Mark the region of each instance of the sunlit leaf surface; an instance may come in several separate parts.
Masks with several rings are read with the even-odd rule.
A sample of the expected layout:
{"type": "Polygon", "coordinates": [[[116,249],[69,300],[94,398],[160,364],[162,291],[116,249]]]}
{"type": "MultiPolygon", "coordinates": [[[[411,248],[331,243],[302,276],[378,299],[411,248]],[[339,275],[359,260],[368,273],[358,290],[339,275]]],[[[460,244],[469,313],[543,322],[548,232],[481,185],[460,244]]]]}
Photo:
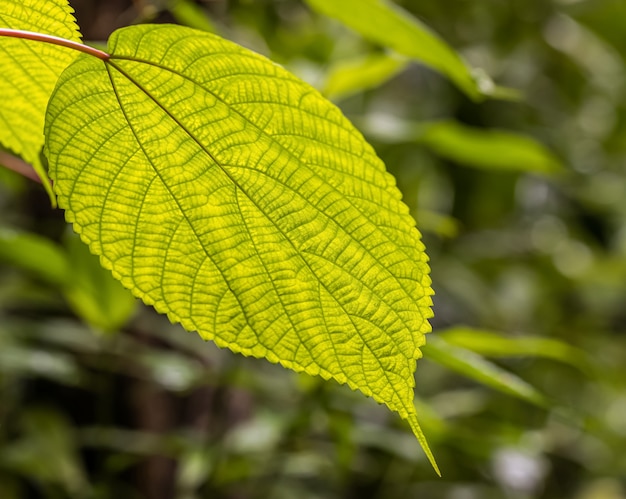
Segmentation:
{"type": "MultiPolygon", "coordinates": [[[[0,106],[0,143],[33,165],[52,198],[52,192],[39,155],[45,141],[43,133],[46,106],[60,74],[76,56],[76,52],[59,46],[0,36],[0,94],[2,101],[11,104],[0,106]]],[[[31,31],[52,35],[75,41],[80,41],[80,35],[67,0],[1,0],[0,5],[0,28],[7,28],[31,31]]]]}
{"type": "Polygon", "coordinates": [[[46,147],[59,203],[85,242],[133,293],[184,326],[230,350],[280,363],[289,368],[345,383],[384,404],[408,421],[434,466],[433,459],[418,424],[413,401],[414,372],[431,314],[430,282],[423,244],[393,179],[358,131],[319,93],[267,59],[213,35],[181,27],[144,25],[118,30],[109,40],[110,61],[81,55],[62,76],[48,108],[46,147]]]}

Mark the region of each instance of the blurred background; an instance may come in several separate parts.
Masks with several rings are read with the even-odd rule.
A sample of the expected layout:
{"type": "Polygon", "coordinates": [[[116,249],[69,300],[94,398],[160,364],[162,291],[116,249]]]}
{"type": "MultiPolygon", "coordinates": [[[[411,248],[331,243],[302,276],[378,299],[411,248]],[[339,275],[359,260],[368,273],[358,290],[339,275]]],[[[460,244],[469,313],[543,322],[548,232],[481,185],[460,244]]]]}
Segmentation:
{"type": "Polygon", "coordinates": [[[490,76],[501,87],[494,98],[474,102],[439,74],[362,37],[299,0],[71,0],[85,41],[104,42],[115,28],[142,22],[173,22],[215,32],[272,58],[322,91],[341,108],[370,141],[395,177],[424,237],[431,263],[435,306],[434,330],[416,372],[416,402],[421,423],[444,475],[437,478],[407,426],[388,410],[343,386],[295,374],[264,361],[245,358],[208,344],[137,302],[106,273],[65,225],[62,211],[52,209],[42,186],[0,167],[0,498],[267,498],[626,499],[626,3],[622,0],[406,0],[397,2],[457,50],[488,87],[490,76]]]}

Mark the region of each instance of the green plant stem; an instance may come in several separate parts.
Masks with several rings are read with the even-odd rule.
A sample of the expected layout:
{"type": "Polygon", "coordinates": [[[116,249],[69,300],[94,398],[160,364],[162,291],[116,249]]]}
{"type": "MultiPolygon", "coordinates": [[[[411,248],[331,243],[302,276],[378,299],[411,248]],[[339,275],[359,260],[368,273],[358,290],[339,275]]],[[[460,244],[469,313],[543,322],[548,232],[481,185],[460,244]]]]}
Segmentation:
{"type": "Polygon", "coordinates": [[[6,28],[0,28],[0,36],[19,38],[48,43],[69,48],[75,50],[88,54],[105,61],[109,60],[110,56],[108,53],[75,41],[69,40],[51,35],[23,30],[18,30],[6,28]]]}

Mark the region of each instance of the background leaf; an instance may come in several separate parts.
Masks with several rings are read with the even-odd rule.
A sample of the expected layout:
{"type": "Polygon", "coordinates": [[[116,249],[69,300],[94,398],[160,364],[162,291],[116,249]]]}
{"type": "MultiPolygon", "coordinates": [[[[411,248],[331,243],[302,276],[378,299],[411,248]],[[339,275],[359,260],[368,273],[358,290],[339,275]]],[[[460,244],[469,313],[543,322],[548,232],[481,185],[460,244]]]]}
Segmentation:
{"type": "Polygon", "coordinates": [[[0,262],[6,262],[29,272],[44,281],[61,289],[63,294],[73,311],[88,324],[97,329],[108,332],[117,330],[128,321],[135,308],[136,300],[119,282],[111,277],[110,272],[101,266],[98,258],[90,253],[88,249],[75,235],[68,233],[64,239],[64,247],[38,235],[19,231],[0,226],[0,262]]]}
{"type": "Polygon", "coordinates": [[[407,419],[435,468],[434,460],[419,427],[413,401],[415,362],[429,327],[431,291],[423,245],[393,180],[368,144],[336,108],[307,85],[264,58],[213,35],[180,27],[166,25],[127,27],[114,33],[109,42],[112,58],[106,62],[82,55],[64,72],[47,110],[46,148],[60,205],[90,248],[127,288],[173,320],[233,351],[278,362],[291,369],[337,380],[374,398],[407,419]]]}
{"type": "Polygon", "coordinates": [[[423,348],[428,358],[456,372],[502,392],[522,399],[545,408],[548,404],[543,395],[529,384],[514,374],[496,365],[473,352],[451,344],[439,337],[434,337],[429,339],[429,344],[423,348]]]}
{"type": "Polygon", "coordinates": [[[592,369],[592,365],[585,352],[564,342],[550,338],[527,336],[509,337],[493,332],[463,327],[456,327],[445,330],[439,331],[438,336],[450,344],[464,348],[488,357],[516,357],[525,356],[544,357],[571,365],[590,373],[592,369]]]}
{"type": "Polygon", "coordinates": [[[197,4],[190,0],[171,0],[168,4],[169,10],[179,23],[193,28],[211,32],[217,32],[216,28],[210,18],[203,9],[200,8],[197,4]]]}
{"type": "MultiPolygon", "coordinates": [[[[0,107],[0,143],[20,156],[34,167],[55,204],[49,181],[40,157],[40,153],[44,143],[43,132],[46,106],[60,74],[76,56],[76,52],[59,46],[0,36],[0,96],[11,105],[0,107]]],[[[80,42],[80,34],[67,0],[48,0],[44,2],[36,0],[1,0],[0,5],[0,27],[31,31],[52,35],[80,42]]]]}
{"type": "Polygon", "coordinates": [[[544,174],[551,174],[562,170],[562,166],[559,160],[543,145],[531,138],[520,134],[499,130],[488,130],[470,127],[451,121],[424,124],[418,134],[418,140],[439,155],[466,165],[481,168],[499,170],[511,170],[544,174]]]}
{"type": "Polygon", "coordinates": [[[339,2],[335,0],[305,0],[311,7],[322,14],[335,18],[356,31],[366,38],[396,51],[444,74],[469,96],[478,100],[483,92],[458,54],[425,25],[398,6],[384,0],[343,0],[339,2]]]}
{"type": "Polygon", "coordinates": [[[378,86],[401,71],[406,67],[406,61],[385,53],[377,53],[363,58],[339,61],[330,68],[323,88],[324,95],[332,99],[344,98],[355,93],[378,86]]]}
{"type": "Polygon", "coordinates": [[[64,244],[67,250],[68,258],[72,266],[72,272],[68,274],[67,282],[64,290],[64,295],[75,312],[80,317],[88,324],[104,332],[115,332],[127,322],[135,310],[136,300],[117,280],[113,279],[109,271],[102,267],[98,258],[90,253],[87,247],[73,233],[67,233],[65,239],[64,244]]]}
{"type": "Polygon", "coordinates": [[[30,272],[50,283],[63,286],[67,281],[70,267],[65,254],[59,246],[44,237],[0,226],[0,261],[5,261],[30,272]]]}

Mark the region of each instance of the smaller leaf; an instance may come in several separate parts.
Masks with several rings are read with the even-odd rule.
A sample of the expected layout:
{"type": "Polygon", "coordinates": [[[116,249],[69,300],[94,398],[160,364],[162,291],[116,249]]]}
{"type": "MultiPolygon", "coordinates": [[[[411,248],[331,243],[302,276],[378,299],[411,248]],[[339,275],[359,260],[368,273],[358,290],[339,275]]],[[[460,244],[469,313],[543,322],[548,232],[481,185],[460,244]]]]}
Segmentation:
{"type": "Polygon", "coordinates": [[[542,394],[529,384],[517,376],[490,362],[474,352],[451,344],[440,337],[430,337],[428,344],[423,347],[425,357],[469,378],[502,392],[516,397],[541,407],[547,407],[547,402],[542,394]]]}
{"type": "Polygon", "coordinates": [[[66,281],[69,271],[69,264],[65,254],[59,246],[49,240],[34,234],[18,231],[4,227],[0,227],[0,260],[32,273],[36,275],[49,283],[62,286],[66,281]]]}
{"type": "Polygon", "coordinates": [[[558,340],[533,336],[513,337],[504,337],[500,334],[494,332],[478,330],[464,327],[456,327],[439,332],[439,336],[444,338],[449,344],[470,350],[478,354],[490,357],[510,357],[531,356],[547,358],[568,364],[584,371],[591,371],[591,364],[585,352],[558,340]]]}
{"type": "MultiPolygon", "coordinates": [[[[0,93],[4,102],[12,104],[0,107],[0,121],[4,122],[0,130],[0,143],[32,165],[49,195],[53,206],[57,205],[40,153],[44,143],[43,131],[46,106],[57,80],[61,73],[76,56],[76,52],[55,45],[38,43],[28,40],[0,36],[0,93]]],[[[80,34],[67,0],[2,0],[0,4],[0,28],[7,28],[31,31],[57,36],[74,41],[80,41],[80,34]]]]}
{"type": "Polygon", "coordinates": [[[33,274],[46,282],[62,289],[66,299],[75,313],[91,326],[106,331],[114,331],[123,325],[134,311],[136,301],[129,292],[104,269],[100,265],[98,258],[90,254],[88,248],[76,237],[67,237],[65,243],[66,249],[47,239],[36,235],[0,226],[0,260],[33,274]]]}
{"type": "Polygon", "coordinates": [[[479,100],[484,93],[458,54],[425,25],[406,11],[393,3],[382,0],[306,0],[310,7],[322,14],[336,19],[359,33],[366,38],[394,50],[400,54],[407,56],[440,72],[449,78],[472,99],[479,100]]]}
{"type": "Polygon", "coordinates": [[[169,10],[178,23],[185,25],[189,27],[213,33],[217,31],[213,23],[205,11],[197,4],[190,0],[173,0],[169,2],[169,10]]]}
{"type": "Polygon", "coordinates": [[[336,62],[330,69],[322,92],[326,97],[337,100],[369,89],[377,87],[402,71],[406,66],[406,61],[388,54],[382,53],[378,54],[371,54],[364,58],[336,62]]]}
{"type": "Polygon", "coordinates": [[[430,124],[426,124],[418,137],[419,142],[443,157],[466,165],[484,169],[501,170],[511,170],[544,174],[552,174],[562,170],[562,166],[558,159],[540,143],[530,137],[510,132],[498,130],[488,130],[469,127],[450,121],[443,121],[430,124]]]}
{"type": "Polygon", "coordinates": [[[72,233],[64,240],[72,266],[72,271],[64,291],[65,296],[74,311],[86,322],[93,327],[108,332],[116,331],[126,323],[135,310],[136,301],[130,292],[114,279],[108,271],[101,266],[98,258],[90,253],[87,247],[72,233]]]}

